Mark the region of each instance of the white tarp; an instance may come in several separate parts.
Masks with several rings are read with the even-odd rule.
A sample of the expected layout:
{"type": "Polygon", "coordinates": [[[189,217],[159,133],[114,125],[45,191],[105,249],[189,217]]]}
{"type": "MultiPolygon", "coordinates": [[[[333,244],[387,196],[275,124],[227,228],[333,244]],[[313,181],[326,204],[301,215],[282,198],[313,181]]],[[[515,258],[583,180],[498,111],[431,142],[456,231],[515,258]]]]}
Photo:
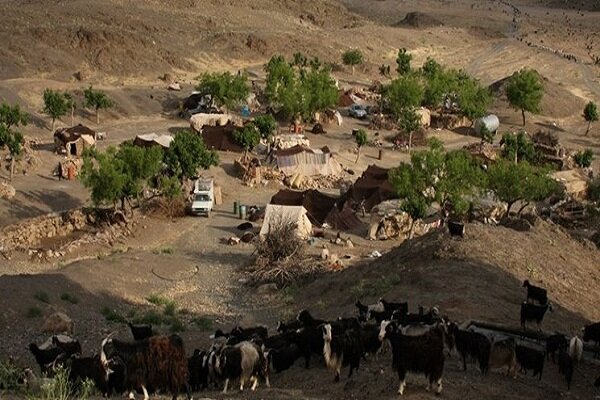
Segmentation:
{"type": "Polygon", "coordinates": [[[264,218],[260,233],[260,237],[264,237],[270,231],[271,227],[281,223],[292,223],[296,224],[296,232],[297,236],[303,239],[307,239],[312,233],[312,225],[307,215],[306,209],[302,206],[287,206],[267,204],[264,218]]]}
{"type": "Polygon", "coordinates": [[[223,126],[230,122],[236,123],[236,119],[233,115],[225,114],[213,114],[199,113],[193,115],[190,119],[191,128],[198,132],[201,132],[203,126],[223,126]]]}

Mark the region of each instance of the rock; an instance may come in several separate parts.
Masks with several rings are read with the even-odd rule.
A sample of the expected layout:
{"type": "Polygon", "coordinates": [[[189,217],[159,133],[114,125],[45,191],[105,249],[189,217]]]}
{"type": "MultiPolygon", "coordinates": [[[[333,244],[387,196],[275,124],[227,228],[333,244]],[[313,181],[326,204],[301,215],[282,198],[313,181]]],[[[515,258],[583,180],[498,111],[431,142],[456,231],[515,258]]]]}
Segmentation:
{"type": "Polygon", "coordinates": [[[257,293],[261,295],[270,295],[275,293],[279,290],[278,289],[277,285],[274,283],[269,283],[261,285],[257,288],[257,293]]]}
{"type": "Polygon", "coordinates": [[[56,334],[64,333],[72,335],[74,326],[73,322],[69,316],[64,313],[60,312],[55,312],[48,317],[45,321],[42,327],[42,331],[45,333],[56,334]]]}
{"type": "Polygon", "coordinates": [[[351,240],[348,239],[346,242],[346,247],[350,248],[354,248],[354,245],[351,240]]]}
{"type": "Polygon", "coordinates": [[[0,198],[3,198],[9,200],[13,198],[16,194],[16,192],[15,188],[8,184],[3,182],[0,182],[0,198]]]}
{"type": "Polygon", "coordinates": [[[168,85],[168,90],[177,91],[181,91],[181,87],[179,83],[172,83],[168,85]]]}

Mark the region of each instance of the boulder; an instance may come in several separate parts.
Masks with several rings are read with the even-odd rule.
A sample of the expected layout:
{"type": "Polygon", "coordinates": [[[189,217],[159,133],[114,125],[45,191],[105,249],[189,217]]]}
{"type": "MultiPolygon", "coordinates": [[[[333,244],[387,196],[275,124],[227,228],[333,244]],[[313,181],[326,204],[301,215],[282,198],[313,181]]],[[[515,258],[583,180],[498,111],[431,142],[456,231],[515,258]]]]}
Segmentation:
{"type": "Polygon", "coordinates": [[[6,199],[9,200],[13,198],[15,196],[16,192],[15,188],[8,184],[3,182],[0,182],[0,198],[6,199]]]}
{"type": "Polygon", "coordinates": [[[69,316],[62,312],[55,312],[48,317],[45,321],[42,327],[42,331],[45,333],[56,334],[64,334],[73,335],[73,330],[74,326],[73,322],[69,316]]]}

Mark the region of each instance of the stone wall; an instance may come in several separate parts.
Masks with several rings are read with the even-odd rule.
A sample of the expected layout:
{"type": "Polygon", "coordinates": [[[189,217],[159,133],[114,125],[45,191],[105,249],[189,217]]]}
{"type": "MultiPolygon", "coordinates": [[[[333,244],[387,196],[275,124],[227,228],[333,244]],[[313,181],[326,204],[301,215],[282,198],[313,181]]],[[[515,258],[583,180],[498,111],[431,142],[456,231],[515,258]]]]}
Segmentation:
{"type": "Polygon", "coordinates": [[[0,231],[0,246],[3,251],[22,250],[26,250],[39,245],[40,241],[45,238],[62,237],[70,234],[77,230],[81,230],[93,221],[92,211],[87,209],[74,209],[68,211],[53,213],[26,220],[22,222],[4,227],[0,231]]]}

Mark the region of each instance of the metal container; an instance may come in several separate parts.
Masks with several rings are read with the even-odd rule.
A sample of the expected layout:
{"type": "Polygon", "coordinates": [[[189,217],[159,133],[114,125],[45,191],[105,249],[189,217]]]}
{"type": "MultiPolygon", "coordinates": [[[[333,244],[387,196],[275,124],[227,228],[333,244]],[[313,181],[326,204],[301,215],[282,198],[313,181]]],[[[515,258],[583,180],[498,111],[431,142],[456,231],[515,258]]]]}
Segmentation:
{"type": "Polygon", "coordinates": [[[245,205],[240,205],[239,210],[239,215],[240,219],[245,220],[246,218],[246,214],[247,210],[245,205]]]}
{"type": "Polygon", "coordinates": [[[499,127],[499,118],[495,115],[492,114],[476,120],[474,126],[475,131],[479,135],[481,132],[481,126],[485,125],[489,132],[495,133],[499,127]]]}
{"type": "Polygon", "coordinates": [[[233,204],[233,211],[234,215],[237,215],[238,213],[238,201],[234,201],[233,204]]]}

